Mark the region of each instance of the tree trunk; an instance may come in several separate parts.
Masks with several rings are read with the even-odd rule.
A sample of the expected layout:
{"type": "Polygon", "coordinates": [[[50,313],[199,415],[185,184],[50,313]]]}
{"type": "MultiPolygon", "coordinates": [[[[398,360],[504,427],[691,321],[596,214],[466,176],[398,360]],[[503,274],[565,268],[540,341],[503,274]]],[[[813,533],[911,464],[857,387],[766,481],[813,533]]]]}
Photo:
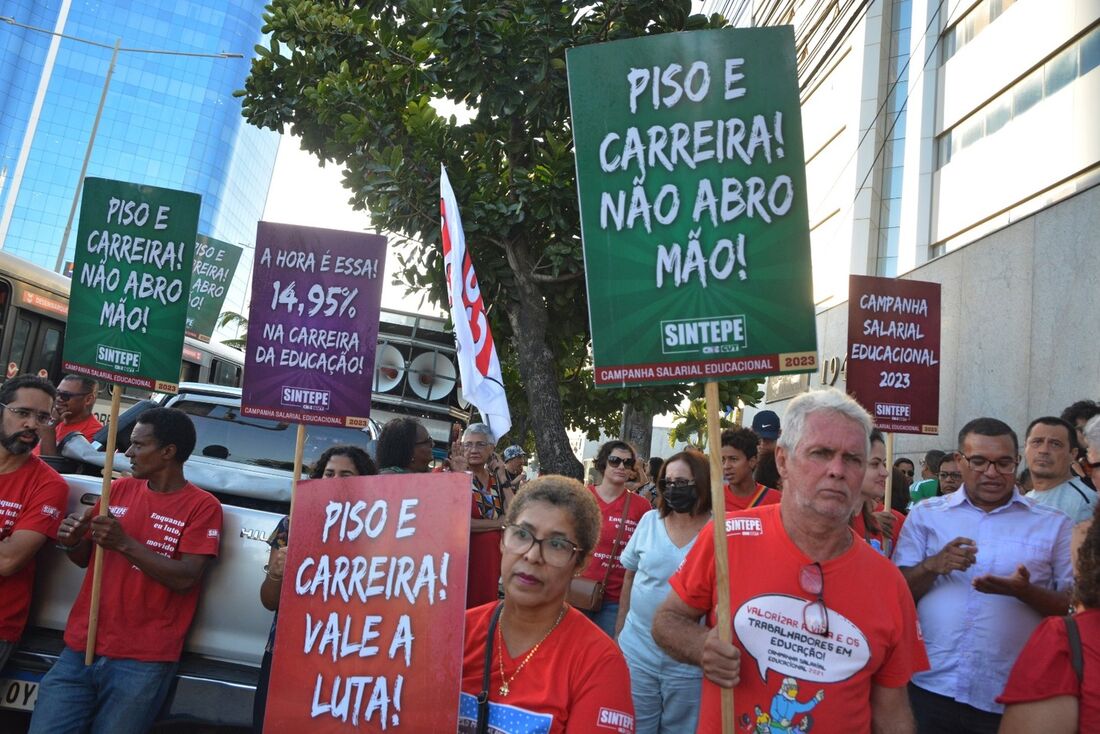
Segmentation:
{"type": "Polygon", "coordinates": [[[545,302],[536,284],[517,273],[517,286],[514,290],[519,302],[512,302],[507,314],[513,333],[512,340],[518,356],[517,362],[526,393],[529,411],[528,426],[534,434],[540,467],[547,473],[561,474],[583,480],[583,468],[573,453],[566,433],[553,352],[547,344],[546,331],[549,316],[545,302]]]}
{"type": "Polygon", "coordinates": [[[620,435],[620,440],[626,441],[634,445],[643,461],[647,461],[650,457],[653,432],[653,414],[637,410],[625,402],[623,408],[620,435]]]}

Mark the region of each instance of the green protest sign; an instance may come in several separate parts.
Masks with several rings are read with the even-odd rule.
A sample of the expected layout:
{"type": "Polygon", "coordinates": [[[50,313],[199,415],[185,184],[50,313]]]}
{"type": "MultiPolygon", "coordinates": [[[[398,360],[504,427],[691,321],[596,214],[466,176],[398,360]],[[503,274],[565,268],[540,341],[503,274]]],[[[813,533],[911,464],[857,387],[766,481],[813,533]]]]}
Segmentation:
{"type": "Polygon", "coordinates": [[[87,177],[83,190],[63,363],[66,370],[121,384],[174,393],[179,375],[200,203],[198,194],[87,177]]]}
{"type": "Polygon", "coordinates": [[[226,293],[231,284],[242,253],[242,248],[204,235],[198,235],[196,244],[186,323],[186,336],[208,343],[224,304],[226,293]]]}
{"type": "Polygon", "coordinates": [[[793,31],[788,27],[674,33],[575,48],[567,51],[568,71],[596,385],[602,387],[726,379],[816,370],[816,340],[803,148],[793,31]]]}

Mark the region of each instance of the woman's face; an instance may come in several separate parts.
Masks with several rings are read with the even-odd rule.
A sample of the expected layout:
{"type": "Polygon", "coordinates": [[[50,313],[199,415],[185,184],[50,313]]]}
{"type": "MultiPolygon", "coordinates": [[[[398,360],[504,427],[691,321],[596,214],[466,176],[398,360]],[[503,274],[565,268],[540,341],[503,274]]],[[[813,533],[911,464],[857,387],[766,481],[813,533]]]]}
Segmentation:
{"type": "MultiPolygon", "coordinates": [[[[560,605],[565,599],[572,576],[577,569],[578,556],[564,567],[556,567],[545,562],[539,545],[536,541],[524,554],[509,552],[502,544],[502,564],[501,571],[506,597],[510,601],[521,606],[560,605]]],[[[539,540],[561,537],[577,546],[578,540],[572,516],[563,508],[541,502],[533,502],[524,509],[513,523],[522,527],[539,540]]]]}
{"type": "Polygon", "coordinates": [[[609,455],[604,474],[611,484],[621,485],[630,480],[631,469],[626,467],[623,462],[629,460],[632,464],[634,460],[633,454],[630,450],[623,448],[615,448],[609,455]]]}
{"type": "Polygon", "coordinates": [[[877,501],[882,501],[885,496],[885,489],[886,479],[889,473],[889,469],[886,463],[886,453],[884,443],[873,441],[871,445],[870,455],[861,488],[861,495],[866,499],[877,501]]]}
{"type": "Polygon", "coordinates": [[[345,455],[334,455],[329,458],[324,470],[323,477],[325,478],[358,476],[359,473],[354,463],[350,457],[345,455]]]}
{"type": "Polygon", "coordinates": [[[424,426],[418,425],[416,429],[416,435],[414,448],[411,463],[409,469],[414,472],[428,472],[433,457],[432,452],[433,441],[424,426]]]}

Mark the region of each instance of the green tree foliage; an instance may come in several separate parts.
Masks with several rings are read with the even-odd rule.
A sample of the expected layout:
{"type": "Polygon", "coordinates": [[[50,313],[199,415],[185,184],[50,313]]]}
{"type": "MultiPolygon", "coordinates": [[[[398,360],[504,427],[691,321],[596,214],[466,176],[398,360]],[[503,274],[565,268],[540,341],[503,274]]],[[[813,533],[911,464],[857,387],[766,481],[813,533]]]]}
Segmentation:
{"type": "MultiPolygon", "coordinates": [[[[243,95],[245,117],[256,125],[294,133],[317,158],[341,165],[353,206],[369,210],[375,225],[406,239],[397,280],[441,303],[447,302],[440,244],[439,167],[444,163],[457,196],[468,243],[503,364],[510,402],[534,435],[541,462],[552,471],[580,474],[565,437],[566,424],[589,432],[617,434],[623,402],[657,414],[673,409],[691,388],[596,391],[593,386],[565,61],[568,47],[629,37],[725,25],[724,19],[690,14],[689,0],[581,3],[513,0],[410,0],[384,3],[361,0],[273,0],[264,16],[269,45],[258,49],[243,95]],[[442,99],[474,110],[469,123],[436,112],[442,99]]],[[[509,442],[524,443],[525,436],[511,436],[509,442]]]]}

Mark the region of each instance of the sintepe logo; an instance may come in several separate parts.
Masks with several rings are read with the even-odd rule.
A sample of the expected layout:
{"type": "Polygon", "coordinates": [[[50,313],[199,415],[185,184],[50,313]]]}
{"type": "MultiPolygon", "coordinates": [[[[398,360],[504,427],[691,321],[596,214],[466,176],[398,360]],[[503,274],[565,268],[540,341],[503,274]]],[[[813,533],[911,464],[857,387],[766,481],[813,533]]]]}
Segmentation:
{"type": "Polygon", "coordinates": [[[747,347],[746,323],[743,314],[700,318],[668,320],[660,322],[663,354],[696,355],[714,355],[735,353],[747,347]]]}
{"type": "Polygon", "coordinates": [[[141,353],[100,344],[96,348],[96,363],[116,371],[133,374],[140,371],[141,353]]]}
{"type": "Polygon", "coordinates": [[[286,386],[282,386],[281,391],[281,404],[288,407],[294,407],[312,411],[327,411],[330,406],[330,392],[326,390],[320,390],[286,386]]]}

